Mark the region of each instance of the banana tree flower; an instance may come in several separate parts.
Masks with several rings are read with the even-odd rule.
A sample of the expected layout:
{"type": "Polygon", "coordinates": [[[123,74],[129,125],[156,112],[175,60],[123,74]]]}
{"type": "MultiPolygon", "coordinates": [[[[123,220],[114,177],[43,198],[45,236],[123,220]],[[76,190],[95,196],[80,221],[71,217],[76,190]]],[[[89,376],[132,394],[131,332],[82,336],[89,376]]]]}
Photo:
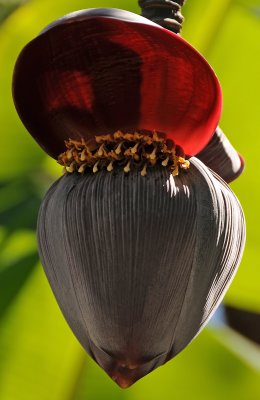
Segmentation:
{"type": "Polygon", "coordinates": [[[179,353],[202,329],[213,314],[231,282],[241,259],[245,238],[245,226],[243,212],[235,195],[224,181],[194,156],[208,145],[217,126],[221,112],[221,90],[215,74],[204,58],[181,37],[137,15],[117,9],[91,9],[70,14],[54,22],[24,48],[18,59],[14,73],[13,92],[16,108],[25,126],[44,151],[64,166],[66,173],[50,188],[43,201],[38,218],[38,237],[40,258],[53,291],[63,313],[75,335],[91,357],[100,365],[119,386],[126,388],[179,353]]]}

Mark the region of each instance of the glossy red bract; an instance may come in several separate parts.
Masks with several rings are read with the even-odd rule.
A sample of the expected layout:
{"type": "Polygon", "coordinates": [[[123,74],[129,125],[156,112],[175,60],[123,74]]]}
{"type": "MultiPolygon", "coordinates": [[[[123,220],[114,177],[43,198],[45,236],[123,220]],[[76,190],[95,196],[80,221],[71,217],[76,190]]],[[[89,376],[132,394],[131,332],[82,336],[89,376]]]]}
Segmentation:
{"type": "Polygon", "coordinates": [[[202,56],[180,37],[132,13],[110,9],[92,9],[69,15],[53,24],[24,48],[16,64],[13,85],[14,100],[19,114],[27,129],[48,154],[55,158],[64,150],[64,140],[82,138],[90,139],[97,135],[111,133],[120,130],[124,131],[141,130],[154,130],[166,133],[170,138],[183,147],[186,154],[191,155],[195,154],[207,144],[217,125],[221,111],[221,90],[215,74],[202,56]]]}

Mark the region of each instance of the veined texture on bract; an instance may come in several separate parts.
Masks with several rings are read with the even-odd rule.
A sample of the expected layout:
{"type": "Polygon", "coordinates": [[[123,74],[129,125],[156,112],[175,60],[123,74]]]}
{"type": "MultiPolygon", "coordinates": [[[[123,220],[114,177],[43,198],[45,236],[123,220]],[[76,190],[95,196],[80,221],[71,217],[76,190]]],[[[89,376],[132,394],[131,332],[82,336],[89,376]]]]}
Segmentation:
{"type": "Polygon", "coordinates": [[[245,166],[243,157],[236,151],[230,142],[221,129],[218,126],[209,142],[196,156],[198,158],[208,167],[217,173],[223,179],[228,183],[232,182],[234,180],[240,176],[243,171],[245,166]]]}
{"type": "Polygon", "coordinates": [[[191,156],[203,149],[210,139],[219,121],[222,107],[222,97],[220,85],[214,72],[207,62],[192,46],[179,36],[140,16],[123,10],[111,9],[89,9],[67,15],[51,24],[37,37],[27,44],[20,54],[16,63],[13,79],[13,97],[19,115],[29,132],[48,154],[57,159],[60,153],[65,152],[64,141],[70,139],[92,141],[95,136],[111,134],[117,131],[132,132],[143,130],[162,132],[183,148],[185,154],[191,156]]]}
{"type": "Polygon", "coordinates": [[[143,178],[137,170],[125,175],[121,169],[110,173],[101,170],[98,174],[66,174],[51,187],[42,204],[38,221],[38,237],[41,260],[54,293],[66,319],[77,337],[86,350],[121,387],[127,387],[180,352],[198,333],[209,319],[224,295],[234,275],[241,258],[245,237],[245,224],[242,209],[236,197],[224,181],[193,156],[189,171],[174,177],[165,169],[156,166],[143,178]]]}

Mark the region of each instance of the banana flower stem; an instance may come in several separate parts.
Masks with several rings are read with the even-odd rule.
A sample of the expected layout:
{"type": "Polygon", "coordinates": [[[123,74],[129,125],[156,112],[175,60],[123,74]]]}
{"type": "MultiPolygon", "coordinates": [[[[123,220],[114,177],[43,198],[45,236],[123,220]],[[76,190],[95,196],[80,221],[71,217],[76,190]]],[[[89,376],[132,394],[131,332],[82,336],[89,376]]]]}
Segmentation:
{"type": "Polygon", "coordinates": [[[176,33],[180,33],[184,19],[181,13],[181,8],[186,0],[174,0],[176,1],[168,0],[139,0],[138,2],[141,9],[141,15],[146,18],[158,24],[171,31],[176,33]]]}

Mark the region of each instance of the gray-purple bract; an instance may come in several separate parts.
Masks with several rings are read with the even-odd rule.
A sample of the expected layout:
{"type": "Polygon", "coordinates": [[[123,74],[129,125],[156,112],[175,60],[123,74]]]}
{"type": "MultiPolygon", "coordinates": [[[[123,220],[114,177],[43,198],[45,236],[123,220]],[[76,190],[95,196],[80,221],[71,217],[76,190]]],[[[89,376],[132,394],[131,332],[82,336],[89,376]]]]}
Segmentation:
{"type": "Polygon", "coordinates": [[[208,167],[218,174],[223,179],[228,183],[229,183],[236,179],[240,176],[243,171],[245,166],[243,157],[236,151],[228,139],[219,127],[217,127],[216,131],[207,145],[195,156],[198,158],[208,167]]]}
{"type": "Polygon", "coordinates": [[[66,174],[51,187],[42,204],[38,221],[38,236],[41,260],[50,283],[64,316],[77,337],[86,350],[111,377],[122,387],[127,387],[180,352],[198,333],[210,318],[224,295],[236,271],[242,255],[245,238],[245,224],[242,209],[236,197],[224,181],[193,156],[189,170],[173,177],[169,171],[160,167],[151,168],[146,177],[142,177],[138,171],[127,174],[118,169],[111,173],[104,171],[94,174],[66,174]]]}

